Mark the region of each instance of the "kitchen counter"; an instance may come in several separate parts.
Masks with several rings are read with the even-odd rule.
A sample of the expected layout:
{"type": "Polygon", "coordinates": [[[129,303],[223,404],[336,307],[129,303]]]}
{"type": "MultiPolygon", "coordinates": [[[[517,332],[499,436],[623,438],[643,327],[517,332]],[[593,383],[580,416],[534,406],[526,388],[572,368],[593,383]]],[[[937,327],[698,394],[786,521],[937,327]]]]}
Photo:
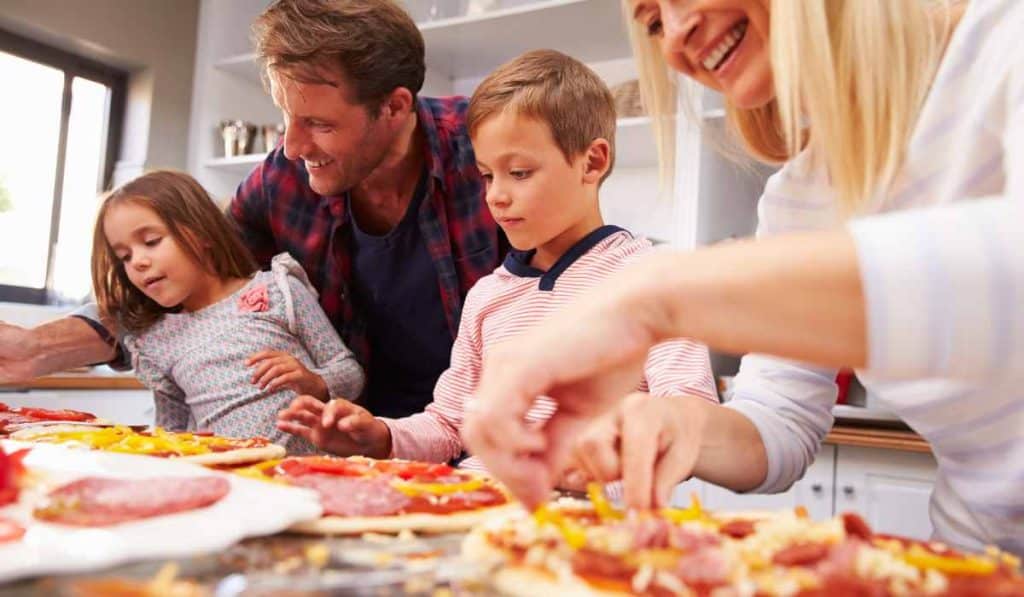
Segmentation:
{"type": "Polygon", "coordinates": [[[145,390],[145,386],[132,375],[109,372],[82,371],[84,372],[69,372],[45,376],[26,382],[15,384],[0,384],[0,388],[33,389],[91,390],[145,390]]]}
{"type": "Polygon", "coordinates": [[[847,425],[835,425],[823,441],[831,444],[888,449],[924,453],[931,453],[930,445],[920,436],[913,431],[907,430],[888,429],[847,425]]]}

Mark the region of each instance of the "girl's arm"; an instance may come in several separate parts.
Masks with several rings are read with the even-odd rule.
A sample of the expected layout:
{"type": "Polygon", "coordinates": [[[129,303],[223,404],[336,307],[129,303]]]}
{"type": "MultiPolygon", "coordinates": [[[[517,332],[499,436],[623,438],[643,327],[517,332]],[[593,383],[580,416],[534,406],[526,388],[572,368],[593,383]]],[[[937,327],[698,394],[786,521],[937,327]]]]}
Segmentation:
{"type": "Polygon", "coordinates": [[[293,302],[297,335],[310,354],[315,364],[312,372],[322,378],[327,385],[329,396],[357,402],[363,390],[365,383],[365,375],[354,355],[345,345],[309,289],[300,280],[289,276],[288,283],[293,302]]]}

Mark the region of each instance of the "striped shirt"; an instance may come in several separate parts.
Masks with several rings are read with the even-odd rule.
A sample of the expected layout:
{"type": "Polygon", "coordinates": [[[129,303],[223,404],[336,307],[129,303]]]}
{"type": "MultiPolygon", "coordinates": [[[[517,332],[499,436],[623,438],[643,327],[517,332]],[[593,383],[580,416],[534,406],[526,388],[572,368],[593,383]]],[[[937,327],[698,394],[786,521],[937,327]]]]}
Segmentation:
{"type": "MultiPolygon", "coordinates": [[[[489,348],[537,326],[547,317],[628,264],[634,256],[652,249],[651,243],[614,226],[604,226],[589,234],[568,251],[545,273],[528,265],[532,253],[513,251],[492,274],[480,280],[467,297],[459,333],[453,348],[450,367],[440,378],[435,388],[434,399],[422,413],[399,419],[381,419],[390,427],[394,457],[440,462],[456,459],[464,453],[459,433],[463,418],[465,399],[474,392],[489,348]]],[[[638,380],[638,389],[656,396],[694,395],[717,401],[706,347],[689,340],[677,340],[656,345],[649,353],[642,380],[638,380]]],[[[528,421],[542,422],[555,412],[554,402],[541,397],[527,414],[528,421]]],[[[483,470],[482,464],[473,456],[462,462],[464,468],[483,470]]]]}
{"type": "MultiPolygon", "coordinates": [[[[867,310],[869,368],[858,373],[868,389],[929,442],[939,465],[930,511],[937,538],[966,549],[991,544],[1024,555],[1024,241],[1020,241],[1024,222],[1024,111],[1024,3],[1019,0],[971,1],[949,44],[913,134],[902,171],[882,196],[875,214],[847,223],[857,247],[867,310]]],[[[833,421],[830,410],[836,396],[835,371],[751,354],[745,358],[736,382],[736,399],[729,405],[752,419],[765,442],[769,462],[767,479],[759,491],[783,491],[801,477],[833,421]]],[[[827,228],[839,223],[824,174],[810,169],[805,155],[788,164],[769,181],[759,206],[759,235],[827,228]]]]}

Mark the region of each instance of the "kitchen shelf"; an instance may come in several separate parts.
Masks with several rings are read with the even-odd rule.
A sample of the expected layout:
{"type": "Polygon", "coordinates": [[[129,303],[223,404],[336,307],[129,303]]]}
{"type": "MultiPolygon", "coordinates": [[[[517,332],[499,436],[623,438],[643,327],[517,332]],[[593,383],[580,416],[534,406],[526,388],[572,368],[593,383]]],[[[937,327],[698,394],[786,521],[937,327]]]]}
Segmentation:
{"type": "Polygon", "coordinates": [[[214,158],[206,161],[203,165],[208,168],[237,171],[243,171],[247,172],[266,158],[266,153],[250,154],[228,157],[214,158]]]}
{"type": "Polygon", "coordinates": [[[485,75],[501,64],[528,50],[539,48],[556,49],[587,63],[618,59],[631,54],[628,38],[619,10],[607,10],[608,0],[545,0],[493,11],[478,15],[457,17],[420,23],[425,42],[427,66],[451,79],[478,77],[485,75]],[[569,35],[568,23],[576,24],[569,35]]]}

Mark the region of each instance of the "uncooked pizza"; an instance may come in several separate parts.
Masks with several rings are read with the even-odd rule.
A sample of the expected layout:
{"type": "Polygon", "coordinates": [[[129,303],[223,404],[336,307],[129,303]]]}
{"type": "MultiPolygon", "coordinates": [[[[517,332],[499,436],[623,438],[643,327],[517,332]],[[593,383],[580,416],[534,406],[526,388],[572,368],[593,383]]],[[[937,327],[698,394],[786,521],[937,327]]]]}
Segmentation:
{"type": "Polygon", "coordinates": [[[590,489],[591,501],[560,501],[543,507],[533,514],[523,512],[485,522],[468,534],[463,546],[464,558],[494,566],[495,590],[510,595],[765,596],[824,597],[910,595],[963,596],[1024,595],[1024,585],[1017,557],[992,549],[983,555],[965,554],[936,543],[921,542],[873,533],[864,521],[852,513],[821,522],[811,520],[803,510],[726,515],[703,511],[696,500],[689,508],[627,513],[613,508],[596,489],[590,489]]]}
{"type": "Polygon", "coordinates": [[[30,407],[10,407],[6,404],[0,402],[0,437],[23,428],[40,424],[67,423],[103,423],[104,421],[90,413],[66,409],[50,409],[30,407]]]}
{"type": "Polygon", "coordinates": [[[205,433],[171,432],[157,427],[137,431],[127,426],[93,427],[69,425],[57,425],[23,429],[12,434],[11,439],[23,441],[53,443],[98,450],[171,458],[203,465],[224,465],[250,463],[283,456],[286,450],[264,438],[228,438],[205,433]]]}
{"type": "Polygon", "coordinates": [[[234,471],[239,474],[310,489],[319,494],[324,511],[323,518],[298,524],[291,530],[317,534],[357,534],[367,532],[399,532],[405,530],[425,532],[450,532],[466,530],[490,516],[514,508],[504,490],[488,477],[456,469],[448,465],[400,460],[378,460],[362,457],[343,458],[319,456],[308,456],[274,460],[234,471]]]}

